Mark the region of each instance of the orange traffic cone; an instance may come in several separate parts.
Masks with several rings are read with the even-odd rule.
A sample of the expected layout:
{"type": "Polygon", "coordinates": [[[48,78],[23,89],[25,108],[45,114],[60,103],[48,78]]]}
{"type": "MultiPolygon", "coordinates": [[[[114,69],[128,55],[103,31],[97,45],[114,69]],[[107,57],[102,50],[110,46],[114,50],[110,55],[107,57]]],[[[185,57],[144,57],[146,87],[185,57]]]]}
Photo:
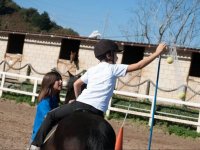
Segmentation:
{"type": "Polygon", "coordinates": [[[122,150],[123,148],[123,127],[121,127],[118,133],[116,140],[115,146],[115,150],[122,150]]]}

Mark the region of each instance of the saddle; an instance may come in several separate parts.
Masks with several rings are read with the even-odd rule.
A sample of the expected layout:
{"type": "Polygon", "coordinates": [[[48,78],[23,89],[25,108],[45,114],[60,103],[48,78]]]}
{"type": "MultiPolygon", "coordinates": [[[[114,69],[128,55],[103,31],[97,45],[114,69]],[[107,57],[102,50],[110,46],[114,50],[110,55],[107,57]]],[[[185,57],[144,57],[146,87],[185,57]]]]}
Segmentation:
{"type": "MultiPolygon", "coordinates": [[[[72,113],[79,112],[85,112],[90,113],[101,116],[102,118],[103,116],[103,112],[96,109],[91,109],[93,108],[87,109],[79,108],[81,109],[77,109],[72,113]]],[[[53,135],[57,128],[58,124],[54,126],[48,134],[45,139],[43,143],[43,144],[53,135]]]]}
{"type": "Polygon", "coordinates": [[[47,135],[43,143],[43,144],[53,135],[57,128],[58,124],[56,125],[55,125],[47,135]]]}

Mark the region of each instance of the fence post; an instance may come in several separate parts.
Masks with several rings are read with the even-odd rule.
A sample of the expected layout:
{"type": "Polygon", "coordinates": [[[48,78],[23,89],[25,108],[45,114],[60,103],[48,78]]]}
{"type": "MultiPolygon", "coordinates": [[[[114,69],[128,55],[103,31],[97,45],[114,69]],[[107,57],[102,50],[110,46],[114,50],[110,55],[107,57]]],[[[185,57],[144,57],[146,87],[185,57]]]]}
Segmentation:
{"type": "Polygon", "coordinates": [[[4,60],[3,68],[3,72],[5,72],[6,66],[6,61],[4,60]]]}
{"type": "Polygon", "coordinates": [[[1,86],[0,93],[0,97],[2,97],[3,92],[3,88],[5,80],[5,73],[2,74],[1,86]]]}
{"type": "Polygon", "coordinates": [[[150,80],[149,82],[148,80],[146,89],[145,94],[148,95],[149,95],[150,87],[150,80]]]}
{"type": "Polygon", "coordinates": [[[152,120],[153,107],[153,100],[151,104],[151,109],[150,114],[149,121],[148,125],[151,126],[152,120]]]}
{"type": "MultiPolygon", "coordinates": [[[[30,76],[31,72],[31,68],[30,65],[28,65],[26,73],[26,76],[30,76]]],[[[26,79],[27,82],[30,82],[30,79],[26,79]]]]}
{"type": "Polygon", "coordinates": [[[197,132],[200,133],[200,109],[199,111],[199,116],[198,121],[197,132]]]}
{"type": "Polygon", "coordinates": [[[106,112],[106,117],[109,117],[110,115],[110,109],[112,101],[112,96],[109,102],[108,108],[106,112]]]}
{"type": "MultiPolygon", "coordinates": [[[[36,94],[37,86],[37,79],[34,80],[34,81],[33,94],[34,94],[36,94]]],[[[35,102],[35,96],[33,95],[32,98],[31,102],[35,102]]]]}

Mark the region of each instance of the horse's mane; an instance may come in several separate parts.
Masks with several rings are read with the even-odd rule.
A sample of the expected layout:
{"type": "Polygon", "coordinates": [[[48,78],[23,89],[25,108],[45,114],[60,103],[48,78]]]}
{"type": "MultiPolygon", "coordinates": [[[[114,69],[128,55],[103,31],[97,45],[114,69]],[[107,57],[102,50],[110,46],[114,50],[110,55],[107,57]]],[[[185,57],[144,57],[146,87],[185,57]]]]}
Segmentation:
{"type": "MultiPolygon", "coordinates": [[[[75,76],[76,75],[74,75],[68,71],[69,77],[69,78],[66,89],[67,89],[66,92],[65,103],[67,103],[71,100],[76,99],[74,91],[74,89],[73,85],[76,80],[82,76],[80,74],[75,76]]],[[[83,90],[85,87],[86,89],[86,84],[83,84],[81,88],[83,90]]]]}

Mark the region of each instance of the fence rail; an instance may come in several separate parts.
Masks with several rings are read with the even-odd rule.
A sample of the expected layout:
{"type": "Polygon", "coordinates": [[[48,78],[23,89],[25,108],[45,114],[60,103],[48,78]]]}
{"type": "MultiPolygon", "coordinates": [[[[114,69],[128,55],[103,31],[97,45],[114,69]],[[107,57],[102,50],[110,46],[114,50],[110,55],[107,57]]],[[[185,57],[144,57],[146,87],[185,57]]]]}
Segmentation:
{"type": "MultiPolygon", "coordinates": [[[[158,113],[153,117],[156,119],[162,120],[179,123],[196,126],[197,128],[197,132],[200,132],[200,112],[199,110],[199,114],[198,118],[188,117],[179,115],[169,114],[171,113],[166,113],[164,114],[169,116],[165,116],[159,115],[162,113],[158,113]],[[197,121],[195,121],[187,120],[189,119],[193,119],[197,121]],[[182,118],[183,119],[176,118],[177,116],[182,118]]],[[[139,112],[139,109],[134,110],[130,110],[121,108],[117,108],[112,106],[112,98],[109,103],[108,112],[107,110],[106,115],[109,116],[110,115],[110,111],[113,111],[118,112],[131,114],[139,116],[148,117],[149,119],[149,125],[150,125],[152,120],[151,115],[152,117],[152,112],[150,111],[142,112],[139,112]]],[[[192,107],[200,109],[200,103],[188,102],[175,99],[171,99],[159,97],[157,97],[157,102],[163,102],[167,103],[183,105],[192,107]]],[[[114,94],[122,96],[126,96],[136,98],[140,98],[149,99],[150,101],[150,102],[153,102],[154,96],[147,95],[135,93],[132,93],[124,91],[114,91],[114,94]]],[[[152,104],[152,103],[151,104],[151,109],[152,111],[152,104]]]]}

